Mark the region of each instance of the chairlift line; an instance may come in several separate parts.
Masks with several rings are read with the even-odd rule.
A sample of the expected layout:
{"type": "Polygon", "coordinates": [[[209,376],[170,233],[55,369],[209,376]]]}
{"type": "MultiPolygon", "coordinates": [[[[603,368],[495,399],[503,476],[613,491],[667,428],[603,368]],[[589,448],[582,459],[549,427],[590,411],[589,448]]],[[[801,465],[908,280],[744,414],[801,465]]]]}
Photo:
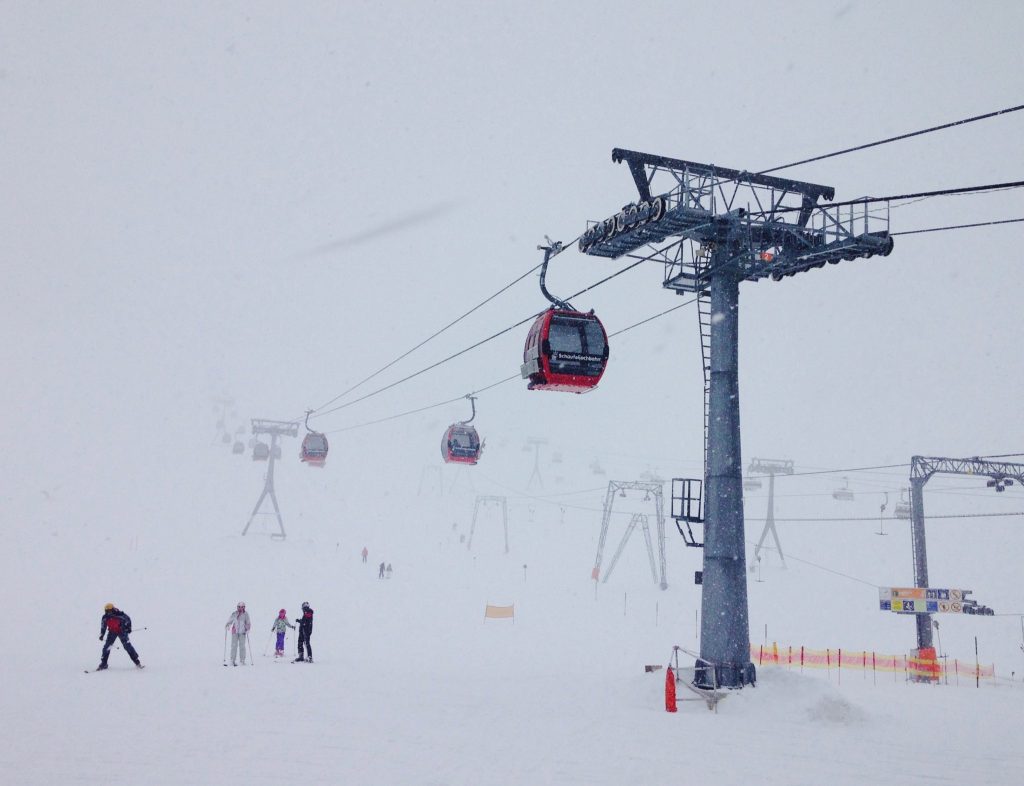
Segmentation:
{"type": "Polygon", "coordinates": [[[1024,109],[1024,104],[1022,104],[991,112],[966,118],[936,126],[887,138],[873,142],[859,145],[830,153],[763,170],[757,174],[762,175],[788,168],[874,147],[970,123],[1019,111],[1024,109]]]}

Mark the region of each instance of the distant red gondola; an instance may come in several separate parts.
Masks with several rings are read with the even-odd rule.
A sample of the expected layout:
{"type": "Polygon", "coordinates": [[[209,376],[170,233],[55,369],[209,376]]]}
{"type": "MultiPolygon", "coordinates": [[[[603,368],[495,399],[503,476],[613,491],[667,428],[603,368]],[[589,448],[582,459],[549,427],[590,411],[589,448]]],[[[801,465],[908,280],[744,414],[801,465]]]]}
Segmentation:
{"type": "Polygon", "coordinates": [[[311,430],[308,424],[308,418],[312,410],[306,412],[306,427],[308,432],[304,438],[300,450],[300,460],[310,466],[322,468],[325,464],[328,451],[328,443],[325,434],[311,430]]]}
{"type": "Polygon", "coordinates": [[[583,313],[569,309],[552,307],[537,318],[527,336],[521,369],[522,376],[529,380],[528,389],[580,393],[589,392],[600,382],[608,362],[609,350],[607,335],[602,323],[593,312],[583,313]]]}
{"type": "Polygon", "coordinates": [[[475,417],[475,397],[467,395],[472,407],[472,414],[469,420],[452,424],[446,431],[441,443],[441,449],[442,457],[446,463],[453,463],[473,465],[477,464],[482,452],[483,446],[477,431],[470,423],[475,417]]]}
{"type": "Polygon", "coordinates": [[[441,443],[441,452],[445,463],[451,463],[475,465],[480,458],[482,447],[478,433],[474,426],[459,423],[455,423],[448,428],[441,443]]]}

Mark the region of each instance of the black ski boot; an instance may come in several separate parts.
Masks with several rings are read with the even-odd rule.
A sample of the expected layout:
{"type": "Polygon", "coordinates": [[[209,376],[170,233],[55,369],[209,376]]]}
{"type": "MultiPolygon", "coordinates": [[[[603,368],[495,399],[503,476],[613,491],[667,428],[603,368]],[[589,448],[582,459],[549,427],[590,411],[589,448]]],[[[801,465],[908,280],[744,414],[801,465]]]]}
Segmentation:
{"type": "Polygon", "coordinates": [[[305,659],[302,657],[298,657],[292,661],[293,663],[304,662],[305,662],[305,659]]]}
{"type": "Polygon", "coordinates": [[[96,670],[104,670],[108,669],[108,665],[104,663],[100,663],[96,670]]]}

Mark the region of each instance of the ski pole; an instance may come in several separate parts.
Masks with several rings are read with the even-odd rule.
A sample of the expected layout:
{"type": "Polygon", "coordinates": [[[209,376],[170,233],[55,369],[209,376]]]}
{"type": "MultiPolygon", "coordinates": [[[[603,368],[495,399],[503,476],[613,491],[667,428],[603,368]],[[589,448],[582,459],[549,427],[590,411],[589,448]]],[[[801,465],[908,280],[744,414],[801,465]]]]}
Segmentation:
{"type": "Polygon", "coordinates": [[[274,636],[274,630],[272,629],[271,631],[264,649],[263,656],[267,658],[267,653],[274,636]]]}
{"type": "Polygon", "coordinates": [[[247,647],[249,651],[249,665],[254,667],[254,652],[251,646],[251,640],[250,642],[249,632],[247,631],[245,635],[247,647]]]}
{"type": "Polygon", "coordinates": [[[226,668],[227,664],[227,635],[228,637],[227,627],[225,627],[224,634],[224,647],[223,664],[226,668]]]}

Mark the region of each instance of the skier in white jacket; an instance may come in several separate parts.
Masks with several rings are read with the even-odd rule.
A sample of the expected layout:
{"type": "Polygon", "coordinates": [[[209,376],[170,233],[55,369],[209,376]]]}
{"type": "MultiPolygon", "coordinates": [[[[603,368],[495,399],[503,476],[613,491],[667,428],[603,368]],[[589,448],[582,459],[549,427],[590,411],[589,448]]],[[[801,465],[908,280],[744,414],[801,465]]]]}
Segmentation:
{"type": "Polygon", "coordinates": [[[236,609],[231,615],[226,623],[225,628],[230,630],[232,637],[231,656],[232,666],[236,666],[236,655],[240,653],[241,664],[246,665],[246,638],[251,626],[250,620],[244,602],[239,602],[236,609]]]}

